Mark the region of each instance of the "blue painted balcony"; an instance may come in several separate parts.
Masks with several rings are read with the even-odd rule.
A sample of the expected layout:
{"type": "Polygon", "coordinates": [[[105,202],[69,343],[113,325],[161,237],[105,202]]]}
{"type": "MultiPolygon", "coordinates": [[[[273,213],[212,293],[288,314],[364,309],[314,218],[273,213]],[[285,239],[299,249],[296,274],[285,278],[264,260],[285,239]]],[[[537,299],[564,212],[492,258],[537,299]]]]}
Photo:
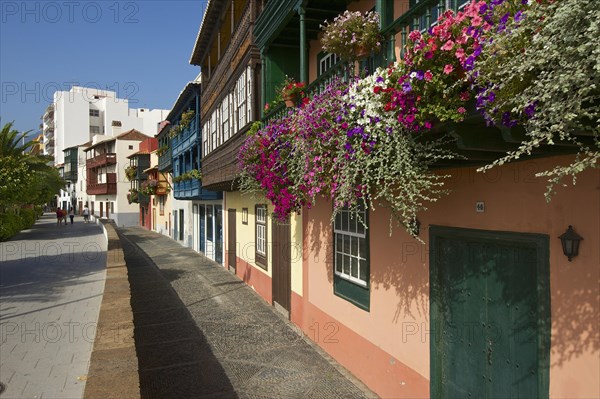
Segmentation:
{"type": "Polygon", "coordinates": [[[173,193],[175,198],[179,200],[218,200],[223,198],[221,192],[210,191],[202,188],[201,181],[196,179],[174,183],[174,189],[173,193]]]}
{"type": "Polygon", "coordinates": [[[172,138],[171,147],[172,145],[172,154],[173,158],[177,157],[178,155],[196,145],[199,141],[200,136],[196,117],[191,122],[188,128],[184,130],[179,134],[172,138]]]}

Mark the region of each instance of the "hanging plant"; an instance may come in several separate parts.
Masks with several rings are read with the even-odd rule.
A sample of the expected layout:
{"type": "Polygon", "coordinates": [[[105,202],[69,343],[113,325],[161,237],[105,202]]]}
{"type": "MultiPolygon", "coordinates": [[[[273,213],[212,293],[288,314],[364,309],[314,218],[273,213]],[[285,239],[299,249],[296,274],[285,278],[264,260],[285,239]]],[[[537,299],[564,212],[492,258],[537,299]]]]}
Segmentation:
{"type": "Polygon", "coordinates": [[[321,27],[324,33],[321,41],[324,51],[336,54],[345,61],[354,61],[368,56],[372,51],[377,53],[381,50],[380,18],[378,13],[374,12],[368,12],[364,14],[358,11],[353,12],[346,10],[344,13],[338,16],[331,22],[325,21],[321,27]]]}
{"type": "Polygon", "coordinates": [[[179,123],[171,127],[169,131],[169,137],[173,138],[181,133],[190,126],[191,122],[194,118],[195,114],[195,110],[188,110],[182,114],[179,123]]]}
{"type": "Polygon", "coordinates": [[[130,181],[134,180],[137,176],[137,167],[132,165],[130,165],[125,168],[125,173],[128,180],[130,181]]]}

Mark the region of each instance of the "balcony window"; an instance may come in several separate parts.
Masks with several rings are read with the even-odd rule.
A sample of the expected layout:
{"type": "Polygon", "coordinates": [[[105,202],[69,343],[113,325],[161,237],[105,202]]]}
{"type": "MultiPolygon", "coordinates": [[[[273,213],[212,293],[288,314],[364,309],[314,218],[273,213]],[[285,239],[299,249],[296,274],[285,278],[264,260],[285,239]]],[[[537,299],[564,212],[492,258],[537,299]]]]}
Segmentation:
{"type": "Polygon", "coordinates": [[[90,109],[89,112],[89,116],[94,117],[99,117],[100,115],[99,110],[94,109],[90,109]]]}
{"type": "Polygon", "coordinates": [[[229,139],[230,135],[230,109],[229,105],[230,101],[230,95],[227,95],[223,101],[221,105],[221,136],[219,142],[219,144],[223,143],[229,139]]]}
{"type": "Polygon", "coordinates": [[[91,126],[89,127],[90,129],[90,133],[93,134],[100,134],[100,127],[98,126],[91,126]]]}

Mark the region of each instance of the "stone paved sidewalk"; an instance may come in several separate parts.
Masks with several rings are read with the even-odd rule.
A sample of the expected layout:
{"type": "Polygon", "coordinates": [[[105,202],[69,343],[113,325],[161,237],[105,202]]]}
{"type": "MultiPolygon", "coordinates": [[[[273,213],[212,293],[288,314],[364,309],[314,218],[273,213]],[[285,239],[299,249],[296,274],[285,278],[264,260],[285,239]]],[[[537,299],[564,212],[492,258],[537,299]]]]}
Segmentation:
{"type": "Polygon", "coordinates": [[[266,302],[234,275],[212,261],[164,236],[138,228],[119,229],[129,271],[139,367],[141,397],[146,398],[370,398],[377,397],[321,351],[306,341],[289,322],[282,319],[266,302]]]}
{"type": "Polygon", "coordinates": [[[48,398],[73,399],[82,397],[97,325],[99,310],[105,284],[106,242],[101,227],[95,224],[84,224],[79,216],[74,224],[57,226],[54,214],[45,214],[31,229],[23,231],[7,242],[0,243],[0,383],[5,385],[6,390],[0,395],[1,399],[30,398],[48,398]]]}

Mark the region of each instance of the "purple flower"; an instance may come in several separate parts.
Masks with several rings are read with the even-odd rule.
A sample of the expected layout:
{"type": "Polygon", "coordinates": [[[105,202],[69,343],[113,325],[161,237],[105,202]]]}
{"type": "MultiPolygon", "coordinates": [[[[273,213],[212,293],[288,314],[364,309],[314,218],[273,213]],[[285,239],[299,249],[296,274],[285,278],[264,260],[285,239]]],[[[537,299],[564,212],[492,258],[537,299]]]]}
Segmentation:
{"type": "Polygon", "coordinates": [[[491,103],[495,101],[495,92],[491,91],[490,92],[488,96],[488,102],[491,103]]]}
{"type": "Polygon", "coordinates": [[[515,14],[514,18],[515,22],[519,22],[523,20],[524,18],[524,16],[522,10],[520,10],[515,14]]]}
{"type": "Polygon", "coordinates": [[[403,83],[402,86],[403,91],[406,93],[410,92],[412,89],[412,88],[409,81],[407,81],[403,83]]]}
{"type": "Polygon", "coordinates": [[[425,58],[428,59],[434,58],[433,57],[433,53],[431,51],[427,51],[424,55],[425,58]]]}
{"type": "Polygon", "coordinates": [[[534,115],[535,114],[537,101],[533,103],[531,103],[524,108],[524,112],[525,114],[528,118],[532,118],[534,115]]]}
{"type": "Polygon", "coordinates": [[[416,72],[416,76],[418,80],[423,80],[424,78],[424,71],[420,70],[416,72]]]}
{"type": "Polygon", "coordinates": [[[480,6],[479,13],[481,14],[485,14],[487,12],[488,8],[487,4],[484,4],[480,6]]]}
{"type": "Polygon", "coordinates": [[[467,57],[463,66],[465,70],[469,70],[473,69],[474,65],[475,58],[472,54],[471,56],[467,57]]]}
{"type": "Polygon", "coordinates": [[[338,115],[335,120],[337,124],[338,123],[341,123],[342,121],[342,116],[340,115],[338,115]]]}
{"type": "Polygon", "coordinates": [[[376,80],[377,83],[381,83],[384,82],[384,78],[382,76],[378,76],[376,80]]]}

